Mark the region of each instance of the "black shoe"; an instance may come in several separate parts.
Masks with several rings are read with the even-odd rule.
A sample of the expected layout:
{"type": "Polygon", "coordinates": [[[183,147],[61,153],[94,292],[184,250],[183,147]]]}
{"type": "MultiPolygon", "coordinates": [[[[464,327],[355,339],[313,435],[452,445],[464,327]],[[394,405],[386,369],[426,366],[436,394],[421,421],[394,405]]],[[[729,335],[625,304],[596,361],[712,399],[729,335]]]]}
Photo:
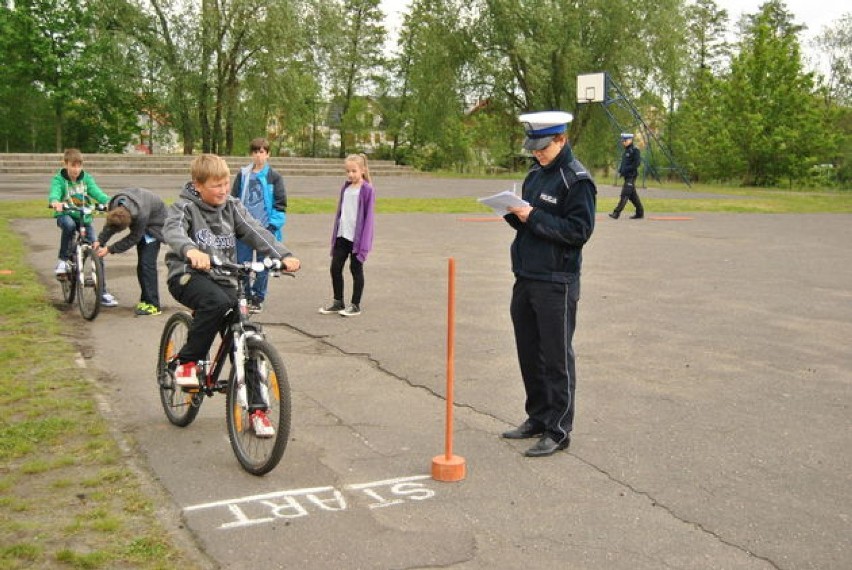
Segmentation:
{"type": "Polygon", "coordinates": [[[342,300],[334,300],[332,303],[319,309],[319,314],[338,314],[346,308],[342,300]]]}
{"type": "Polygon", "coordinates": [[[516,428],[502,433],[502,437],[508,439],[526,439],[540,436],[544,432],[543,428],[537,426],[529,420],[527,420],[516,428]]]}
{"type": "Polygon", "coordinates": [[[630,219],[642,219],[644,218],[644,214],[636,214],[632,216],[631,215],[630,219]]]}
{"type": "Polygon", "coordinates": [[[614,219],[618,219],[620,215],[619,213],[613,213],[615,212],[607,214],[610,215],[608,216],[614,219]]]}
{"type": "Polygon", "coordinates": [[[549,456],[560,450],[563,450],[569,447],[570,443],[570,436],[566,436],[562,442],[558,443],[549,436],[545,435],[534,445],[525,452],[525,456],[530,457],[542,457],[549,456]]]}

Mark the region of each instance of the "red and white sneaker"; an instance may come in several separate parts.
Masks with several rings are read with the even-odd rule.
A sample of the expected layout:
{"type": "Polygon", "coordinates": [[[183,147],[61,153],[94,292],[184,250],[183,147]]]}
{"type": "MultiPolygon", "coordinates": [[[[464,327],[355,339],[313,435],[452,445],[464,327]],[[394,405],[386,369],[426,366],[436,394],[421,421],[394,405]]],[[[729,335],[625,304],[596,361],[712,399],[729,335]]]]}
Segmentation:
{"type": "Polygon", "coordinates": [[[257,410],[251,414],[251,423],[256,436],[260,438],[269,438],[275,436],[275,430],[270,421],[265,411],[261,410],[257,410]]]}
{"type": "Polygon", "coordinates": [[[197,375],[197,367],[195,362],[186,362],[178,365],[174,373],[176,383],[179,387],[187,389],[195,388],[199,388],[199,383],[197,375]]]}

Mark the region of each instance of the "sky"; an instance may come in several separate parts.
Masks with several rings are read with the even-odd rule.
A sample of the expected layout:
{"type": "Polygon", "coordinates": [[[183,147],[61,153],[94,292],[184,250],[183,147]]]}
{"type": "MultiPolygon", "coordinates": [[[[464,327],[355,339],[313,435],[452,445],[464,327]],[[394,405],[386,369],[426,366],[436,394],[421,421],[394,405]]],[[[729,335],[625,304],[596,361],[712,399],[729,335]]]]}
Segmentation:
{"type": "MultiPolygon", "coordinates": [[[[807,25],[808,29],[802,37],[803,44],[822,32],[824,26],[833,24],[844,14],[852,14],[852,5],[846,0],[785,0],[785,4],[790,12],[794,14],[796,23],[807,25]]],[[[765,0],[716,0],[716,4],[727,11],[731,22],[736,22],[743,13],[751,14],[756,13],[765,0]]],[[[406,10],[410,0],[381,0],[381,7],[384,13],[388,16],[386,21],[394,38],[401,24],[401,14],[406,10]]]]}
{"type": "MultiPolygon", "coordinates": [[[[802,37],[804,43],[822,33],[824,27],[833,25],[845,14],[852,14],[852,5],[842,0],[784,0],[787,10],[793,14],[796,23],[806,25],[808,29],[804,33],[802,37]]],[[[716,0],[716,4],[727,11],[731,22],[737,22],[743,13],[754,14],[764,2],[764,0],[716,0]]],[[[384,0],[390,3],[401,3],[401,0],[384,0]]]]}

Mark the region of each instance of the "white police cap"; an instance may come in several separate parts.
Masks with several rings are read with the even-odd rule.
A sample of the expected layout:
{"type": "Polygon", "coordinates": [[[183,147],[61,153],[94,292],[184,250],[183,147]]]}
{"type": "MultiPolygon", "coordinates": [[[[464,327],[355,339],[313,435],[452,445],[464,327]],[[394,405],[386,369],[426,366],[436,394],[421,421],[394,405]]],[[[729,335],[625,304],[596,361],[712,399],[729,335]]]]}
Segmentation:
{"type": "Polygon", "coordinates": [[[634,139],[634,134],[632,133],[621,133],[620,137],[621,137],[622,140],[634,139]]]}
{"type": "Polygon", "coordinates": [[[570,113],[559,111],[545,111],[519,115],[519,121],[524,125],[526,137],[523,145],[525,149],[529,151],[540,150],[546,147],[552,142],[554,135],[564,133],[567,128],[567,124],[571,122],[573,117],[570,113]]]}

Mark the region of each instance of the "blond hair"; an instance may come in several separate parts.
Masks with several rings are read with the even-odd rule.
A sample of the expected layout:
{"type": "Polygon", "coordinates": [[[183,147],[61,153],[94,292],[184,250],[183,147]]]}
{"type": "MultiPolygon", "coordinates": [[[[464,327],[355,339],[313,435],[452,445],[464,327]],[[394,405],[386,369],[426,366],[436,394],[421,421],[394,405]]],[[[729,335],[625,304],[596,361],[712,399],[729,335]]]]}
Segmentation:
{"type": "Polygon", "coordinates": [[[230,171],[226,161],[217,155],[213,154],[202,154],[195,158],[191,164],[191,176],[193,181],[203,184],[212,179],[220,179],[230,176],[230,171]]]}
{"type": "Polygon", "coordinates": [[[80,150],[75,148],[69,148],[64,151],[63,156],[63,162],[68,165],[79,164],[83,164],[83,158],[82,154],[80,150]]]}
{"type": "Polygon", "coordinates": [[[351,162],[359,166],[363,174],[363,178],[368,182],[372,182],[368,166],[368,161],[367,157],[363,152],[358,154],[350,154],[345,158],[345,162],[351,162]]]}

